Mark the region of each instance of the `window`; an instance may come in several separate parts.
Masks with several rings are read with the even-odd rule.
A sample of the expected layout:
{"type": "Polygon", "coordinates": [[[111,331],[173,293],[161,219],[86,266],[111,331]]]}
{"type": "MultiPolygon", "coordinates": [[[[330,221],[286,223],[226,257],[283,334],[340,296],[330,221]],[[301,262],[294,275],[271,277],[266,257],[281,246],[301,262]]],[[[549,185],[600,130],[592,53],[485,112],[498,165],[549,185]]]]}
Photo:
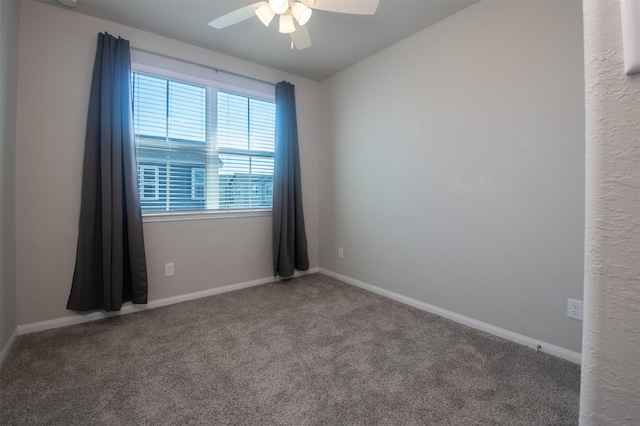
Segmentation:
{"type": "Polygon", "coordinates": [[[191,211],[221,211],[270,209],[272,205],[275,125],[275,103],[270,100],[140,72],[133,72],[134,128],[139,175],[140,197],[143,213],[191,211]]]}
{"type": "Polygon", "coordinates": [[[195,168],[195,167],[191,169],[191,200],[205,200],[205,168],[195,168]]]}
{"type": "Polygon", "coordinates": [[[140,196],[141,200],[148,201],[154,201],[159,199],[159,167],[157,166],[143,165],[139,164],[138,167],[140,196]]]}

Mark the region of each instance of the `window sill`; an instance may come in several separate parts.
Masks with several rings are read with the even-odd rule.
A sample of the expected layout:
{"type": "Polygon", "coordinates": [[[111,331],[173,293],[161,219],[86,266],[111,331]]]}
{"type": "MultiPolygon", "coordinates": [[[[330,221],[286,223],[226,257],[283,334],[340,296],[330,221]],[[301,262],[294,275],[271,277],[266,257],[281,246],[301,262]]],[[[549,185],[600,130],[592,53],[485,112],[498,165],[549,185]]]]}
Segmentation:
{"type": "Polygon", "coordinates": [[[246,210],[224,211],[196,211],[174,212],[143,213],[142,218],[143,223],[178,221],[207,220],[212,219],[225,219],[251,217],[255,217],[272,216],[272,209],[265,209],[263,210],[246,210]]]}

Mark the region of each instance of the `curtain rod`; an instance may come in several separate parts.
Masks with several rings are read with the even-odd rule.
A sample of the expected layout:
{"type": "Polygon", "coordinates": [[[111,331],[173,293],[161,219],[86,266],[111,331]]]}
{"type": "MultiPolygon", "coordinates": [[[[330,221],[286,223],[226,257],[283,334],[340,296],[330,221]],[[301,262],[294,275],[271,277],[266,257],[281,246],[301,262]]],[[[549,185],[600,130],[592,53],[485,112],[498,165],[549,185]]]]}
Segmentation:
{"type": "Polygon", "coordinates": [[[201,67],[215,71],[216,73],[221,72],[226,74],[243,78],[271,85],[276,87],[276,84],[269,81],[263,80],[222,69],[210,66],[196,62],[184,59],[178,58],[172,56],[157,52],[145,49],[130,46],[130,49],[145,53],[147,53],[155,55],[169,59],[181,61],[189,64],[201,67]]]}

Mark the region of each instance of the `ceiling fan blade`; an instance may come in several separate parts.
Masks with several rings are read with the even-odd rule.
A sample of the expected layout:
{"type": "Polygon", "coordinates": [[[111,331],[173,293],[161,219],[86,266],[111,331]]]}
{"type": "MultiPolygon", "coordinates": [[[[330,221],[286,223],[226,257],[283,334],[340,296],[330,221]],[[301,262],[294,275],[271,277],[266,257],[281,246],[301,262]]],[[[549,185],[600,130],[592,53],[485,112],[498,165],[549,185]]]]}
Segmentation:
{"type": "Polygon", "coordinates": [[[366,15],[374,15],[379,4],[379,0],[303,0],[304,4],[313,9],[342,13],[366,15]]]}
{"type": "Polygon", "coordinates": [[[306,26],[296,26],[296,30],[290,34],[291,39],[296,48],[300,50],[307,48],[311,46],[311,42],[310,35],[306,26]]]}
{"type": "Polygon", "coordinates": [[[217,29],[222,29],[238,23],[248,19],[252,17],[256,16],[255,11],[264,4],[269,4],[263,1],[256,3],[252,4],[233,11],[215,19],[208,23],[208,25],[217,29]]]}

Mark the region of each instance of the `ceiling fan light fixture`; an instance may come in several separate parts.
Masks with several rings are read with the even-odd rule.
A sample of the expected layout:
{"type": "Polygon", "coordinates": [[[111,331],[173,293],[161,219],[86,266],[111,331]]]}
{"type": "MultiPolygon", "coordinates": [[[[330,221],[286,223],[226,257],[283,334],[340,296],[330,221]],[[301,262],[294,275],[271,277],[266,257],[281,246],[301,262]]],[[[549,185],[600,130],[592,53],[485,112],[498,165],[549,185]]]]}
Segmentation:
{"type": "Polygon", "coordinates": [[[309,8],[302,3],[297,1],[292,4],[291,9],[292,14],[296,19],[300,25],[305,25],[309,20],[312,14],[312,9],[309,8]]]}
{"type": "Polygon", "coordinates": [[[290,14],[281,14],[279,20],[279,32],[287,34],[295,31],[295,25],[293,20],[293,16],[290,14]]]}
{"type": "Polygon", "coordinates": [[[275,15],[275,13],[271,7],[267,4],[263,4],[262,6],[255,10],[255,12],[258,17],[263,24],[268,27],[270,23],[273,19],[275,15]]]}
{"type": "Polygon", "coordinates": [[[289,7],[289,1],[287,0],[269,0],[269,5],[274,12],[281,15],[288,11],[289,7]]]}

